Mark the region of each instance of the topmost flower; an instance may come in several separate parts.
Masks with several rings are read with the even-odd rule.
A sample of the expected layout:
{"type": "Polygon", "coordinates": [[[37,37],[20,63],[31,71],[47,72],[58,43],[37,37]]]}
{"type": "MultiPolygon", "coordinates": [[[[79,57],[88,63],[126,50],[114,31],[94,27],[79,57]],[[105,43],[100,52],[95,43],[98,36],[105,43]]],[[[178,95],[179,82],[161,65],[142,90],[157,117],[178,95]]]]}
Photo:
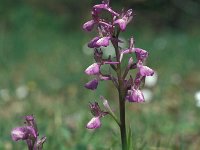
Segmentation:
{"type": "Polygon", "coordinates": [[[119,16],[119,14],[117,12],[113,11],[111,7],[109,7],[109,0],[105,0],[101,2],[103,3],[102,4],[98,4],[93,6],[93,14],[97,14],[97,15],[102,11],[100,10],[104,10],[102,9],[106,10],[115,16],[119,16]]]}
{"type": "Polygon", "coordinates": [[[113,25],[119,25],[119,27],[121,31],[125,31],[126,27],[126,26],[130,21],[132,18],[132,9],[130,9],[126,12],[123,12],[120,14],[114,11],[109,5],[109,0],[103,0],[101,4],[94,5],[92,9],[92,20],[90,20],[83,25],[83,29],[86,31],[91,31],[94,27],[96,25],[98,26],[100,30],[105,30],[111,33],[108,35],[112,35],[114,32],[114,30],[112,30],[116,27],[113,25]],[[103,19],[100,18],[99,15],[102,11],[103,10],[105,10],[112,14],[113,18],[111,21],[107,22],[103,19]]]}
{"type": "Polygon", "coordinates": [[[114,20],[114,24],[118,24],[121,30],[121,31],[125,31],[126,27],[126,26],[132,19],[132,9],[130,9],[124,14],[121,15],[123,16],[115,21],[114,20]]]}

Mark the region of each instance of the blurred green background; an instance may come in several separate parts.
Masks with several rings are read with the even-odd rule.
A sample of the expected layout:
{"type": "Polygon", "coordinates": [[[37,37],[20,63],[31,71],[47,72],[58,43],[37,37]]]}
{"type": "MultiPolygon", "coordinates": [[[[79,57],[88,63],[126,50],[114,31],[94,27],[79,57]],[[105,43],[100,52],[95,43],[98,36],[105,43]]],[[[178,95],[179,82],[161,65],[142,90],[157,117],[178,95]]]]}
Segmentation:
{"type": "MultiPolygon", "coordinates": [[[[82,30],[82,24],[91,18],[90,13],[91,7],[102,1],[83,0],[79,1],[73,0],[4,0],[0,2],[0,150],[23,150],[27,149],[25,143],[21,142],[12,142],[10,132],[12,128],[23,125],[22,115],[34,114],[38,124],[40,135],[47,135],[47,140],[44,146],[44,150],[100,150],[104,149],[111,150],[116,150],[120,149],[120,139],[118,127],[109,116],[102,119],[102,127],[94,132],[86,129],[85,126],[91,116],[87,105],[89,101],[99,100],[99,95],[104,95],[110,102],[115,112],[118,113],[117,93],[110,81],[109,83],[101,82],[97,91],[91,91],[87,90],[82,86],[90,79],[82,72],[93,62],[92,51],[86,47],[86,44],[96,33],[87,33],[82,30]]],[[[158,80],[157,85],[149,89],[153,94],[152,100],[144,104],[139,104],[127,103],[127,120],[133,130],[134,144],[134,149],[156,150],[198,150],[200,143],[200,110],[195,99],[195,93],[200,90],[200,4],[198,0],[111,0],[111,6],[119,12],[123,8],[133,8],[135,13],[134,21],[130,24],[125,32],[121,34],[121,37],[127,40],[133,35],[136,41],[136,47],[147,49],[150,53],[147,64],[156,71],[158,75],[158,80]]]]}

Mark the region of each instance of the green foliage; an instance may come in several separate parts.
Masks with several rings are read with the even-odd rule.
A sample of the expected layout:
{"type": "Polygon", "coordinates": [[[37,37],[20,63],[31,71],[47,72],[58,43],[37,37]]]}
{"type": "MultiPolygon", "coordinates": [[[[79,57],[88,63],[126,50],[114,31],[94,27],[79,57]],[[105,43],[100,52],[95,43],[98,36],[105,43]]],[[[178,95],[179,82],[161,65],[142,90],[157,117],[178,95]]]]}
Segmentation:
{"type": "MultiPolygon", "coordinates": [[[[58,149],[61,150],[67,149],[74,150],[94,150],[111,149],[116,150],[120,149],[118,128],[109,116],[102,119],[102,127],[94,132],[86,130],[85,126],[87,122],[91,117],[87,106],[88,101],[99,100],[99,95],[105,95],[105,99],[112,100],[110,104],[114,109],[114,113],[118,114],[117,96],[111,84],[106,85],[102,82],[99,87],[98,91],[92,93],[84,89],[83,84],[88,80],[87,76],[83,74],[84,69],[93,61],[88,59],[87,48],[83,46],[88,39],[87,35],[80,30],[80,22],[87,19],[84,15],[84,11],[88,7],[82,4],[77,12],[75,1],[50,1],[47,3],[39,1],[17,1],[14,3],[10,1],[3,1],[0,7],[1,12],[0,33],[0,116],[1,120],[0,127],[1,140],[0,141],[0,149],[10,150],[14,149],[19,150],[26,150],[24,142],[12,142],[10,136],[11,129],[17,125],[23,125],[21,117],[28,114],[34,114],[36,118],[41,135],[47,135],[47,141],[44,146],[44,150],[58,149]],[[16,90],[21,86],[25,86],[28,94],[23,98],[16,94],[16,90]],[[63,3],[66,8],[72,7],[69,9],[61,8],[63,3]]],[[[146,24],[141,24],[141,20],[128,28],[128,34],[120,34],[123,38],[127,39],[135,32],[136,46],[149,50],[151,55],[147,62],[158,73],[159,79],[157,86],[152,88],[154,95],[152,102],[141,104],[131,104],[127,103],[127,119],[131,124],[132,133],[129,130],[129,142],[133,144],[134,150],[165,149],[173,149],[171,150],[184,149],[191,150],[198,149],[200,138],[199,134],[200,122],[199,117],[200,109],[196,107],[194,99],[194,94],[199,88],[200,78],[199,66],[200,62],[199,27],[197,23],[183,30],[171,29],[169,27],[157,30],[157,26],[146,24]]],[[[126,1],[128,6],[133,1],[126,1]]]]}

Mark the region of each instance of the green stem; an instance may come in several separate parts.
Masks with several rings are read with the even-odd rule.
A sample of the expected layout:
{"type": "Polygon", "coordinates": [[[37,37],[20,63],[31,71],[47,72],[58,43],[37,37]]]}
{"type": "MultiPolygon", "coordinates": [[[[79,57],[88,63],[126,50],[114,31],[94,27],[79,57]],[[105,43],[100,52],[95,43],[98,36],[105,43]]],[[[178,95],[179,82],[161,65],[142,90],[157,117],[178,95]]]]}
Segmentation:
{"type": "MultiPolygon", "coordinates": [[[[125,97],[126,91],[124,85],[124,79],[122,74],[121,63],[117,64],[116,70],[115,70],[117,74],[118,82],[118,86],[119,102],[120,118],[120,130],[121,136],[122,150],[127,150],[127,141],[126,130],[125,113],[125,97]]],[[[113,40],[112,42],[114,49],[115,47],[116,61],[119,62],[120,62],[120,54],[119,49],[118,42],[117,40],[113,40]]],[[[120,31],[120,29],[118,29],[115,38],[118,39],[120,31]]]]}
{"type": "Polygon", "coordinates": [[[121,127],[120,125],[121,136],[122,148],[122,150],[127,150],[127,140],[126,131],[125,116],[125,101],[126,100],[122,99],[120,101],[120,119],[121,125],[120,123],[121,127]]]}
{"type": "MultiPolygon", "coordinates": [[[[122,146],[122,150],[127,150],[127,140],[126,131],[125,112],[125,92],[123,84],[123,80],[121,76],[121,71],[119,71],[120,73],[118,74],[119,84],[119,90],[118,88],[119,96],[119,101],[120,117],[120,126],[121,138],[122,146]]],[[[119,68],[120,70],[122,69],[120,68],[119,68]]]]}

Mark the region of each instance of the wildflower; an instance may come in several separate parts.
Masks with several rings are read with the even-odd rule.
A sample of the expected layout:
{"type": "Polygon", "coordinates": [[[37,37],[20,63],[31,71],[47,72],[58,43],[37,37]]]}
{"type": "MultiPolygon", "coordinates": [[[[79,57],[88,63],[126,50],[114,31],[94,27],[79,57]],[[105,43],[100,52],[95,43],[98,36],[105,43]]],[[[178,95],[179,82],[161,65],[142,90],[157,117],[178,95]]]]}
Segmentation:
{"type": "Polygon", "coordinates": [[[84,87],[88,89],[95,90],[97,88],[98,84],[98,80],[96,78],[90,81],[83,86],[86,86],[84,87]]]}
{"type": "Polygon", "coordinates": [[[114,20],[114,24],[118,24],[121,30],[121,31],[125,31],[127,25],[132,19],[132,9],[130,9],[121,17],[123,18],[120,18],[115,21],[114,20]]]}
{"type": "Polygon", "coordinates": [[[100,127],[101,126],[100,117],[93,117],[88,123],[86,127],[89,129],[95,129],[100,127]]]}
{"type": "Polygon", "coordinates": [[[129,146],[127,141],[125,119],[125,104],[126,100],[130,102],[140,103],[145,101],[144,95],[142,92],[141,88],[144,84],[145,78],[154,74],[154,71],[150,68],[144,65],[143,65],[148,56],[148,52],[146,50],[139,48],[135,48],[135,42],[133,37],[130,38],[129,44],[128,48],[123,49],[121,44],[119,44],[124,42],[118,38],[121,31],[125,31],[128,24],[133,18],[133,12],[131,8],[125,12],[124,11],[120,14],[116,12],[111,8],[109,4],[109,0],[103,0],[102,3],[93,6],[91,13],[93,19],[83,24],[83,29],[87,31],[91,31],[96,25],[97,29],[97,34],[88,44],[88,48],[93,48],[94,52],[94,57],[95,63],[89,66],[85,71],[86,74],[95,76],[96,77],[84,85],[89,89],[94,90],[97,88],[99,81],[106,80],[111,80],[116,88],[118,92],[119,97],[119,101],[120,121],[116,116],[105,98],[101,96],[102,101],[106,112],[101,110],[98,103],[90,103],[89,107],[93,116],[89,122],[87,123],[86,128],[91,129],[95,129],[101,127],[101,118],[107,114],[109,114],[116,122],[119,125],[121,133],[122,149],[124,150],[131,147],[129,146]],[[129,57],[127,65],[124,69],[124,62],[122,65],[123,55],[126,54],[136,55],[135,60],[133,56],[129,57]],[[131,72],[128,72],[132,69],[138,69],[135,78],[133,79],[131,74],[129,78],[126,76],[131,72]],[[113,71],[109,70],[107,74],[106,71],[102,71],[102,65],[109,65],[112,70],[113,71]],[[112,15],[110,20],[109,17],[103,18],[102,11],[112,15]],[[108,48],[111,44],[115,50],[105,50],[104,46],[108,48]],[[112,74],[114,71],[116,74],[112,74]],[[106,57],[106,53],[108,54],[106,57]]]}
{"type": "Polygon", "coordinates": [[[37,136],[35,131],[33,127],[29,126],[25,126],[21,127],[18,127],[14,128],[11,132],[11,134],[13,141],[24,140],[26,140],[32,138],[36,138],[37,136]]]}
{"type": "Polygon", "coordinates": [[[109,12],[113,15],[115,16],[119,16],[119,14],[111,9],[109,6],[109,0],[104,0],[104,2],[103,0],[101,4],[94,5],[93,8],[93,13],[95,14],[99,14],[103,9],[108,11],[109,12]]]}
{"type": "Polygon", "coordinates": [[[144,96],[142,92],[140,91],[142,90],[136,89],[132,88],[134,89],[129,90],[128,92],[128,96],[125,98],[130,102],[138,102],[136,103],[144,102],[144,96]]]}
{"type": "Polygon", "coordinates": [[[99,74],[100,70],[100,65],[96,63],[94,63],[88,67],[85,71],[86,74],[91,75],[95,75],[99,74]]]}
{"type": "Polygon", "coordinates": [[[93,102],[95,103],[90,103],[89,108],[90,106],[91,113],[92,113],[94,117],[87,123],[86,128],[91,129],[95,129],[100,127],[101,125],[100,118],[106,115],[107,114],[109,113],[107,112],[105,112],[101,110],[97,102],[93,102]]]}
{"type": "Polygon", "coordinates": [[[87,22],[83,25],[83,29],[86,31],[91,31],[93,28],[95,24],[95,21],[93,20],[91,20],[87,22]]]}
{"type": "Polygon", "coordinates": [[[103,37],[99,39],[96,41],[96,45],[100,46],[104,46],[105,47],[109,45],[109,40],[112,38],[108,36],[109,37],[103,37]]]}
{"type": "Polygon", "coordinates": [[[46,138],[45,136],[40,139],[38,138],[39,134],[37,128],[36,122],[35,121],[35,117],[34,119],[33,115],[28,115],[30,116],[25,116],[24,119],[25,119],[25,123],[26,125],[21,127],[17,127],[13,129],[12,128],[11,134],[12,140],[15,141],[21,140],[25,140],[27,144],[29,150],[42,150],[43,144],[45,142],[46,138]]]}
{"type": "Polygon", "coordinates": [[[144,61],[148,56],[148,52],[147,51],[140,48],[134,48],[136,54],[136,58],[139,60],[144,61]]]}
{"type": "Polygon", "coordinates": [[[99,48],[100,46],[95,43],[100,39],[99,37],[95,37],[88,43],[88,47],[91,48],[99,48]]]}
{"type": "Polygon", "coordinates": [[[143,76],[152,76],[154,73],[154,71],[150,68],[146,66],[143,66],[142,62],[140,60],[137,65],[137,66],[139,70],[140,75],[143,76]]]}

